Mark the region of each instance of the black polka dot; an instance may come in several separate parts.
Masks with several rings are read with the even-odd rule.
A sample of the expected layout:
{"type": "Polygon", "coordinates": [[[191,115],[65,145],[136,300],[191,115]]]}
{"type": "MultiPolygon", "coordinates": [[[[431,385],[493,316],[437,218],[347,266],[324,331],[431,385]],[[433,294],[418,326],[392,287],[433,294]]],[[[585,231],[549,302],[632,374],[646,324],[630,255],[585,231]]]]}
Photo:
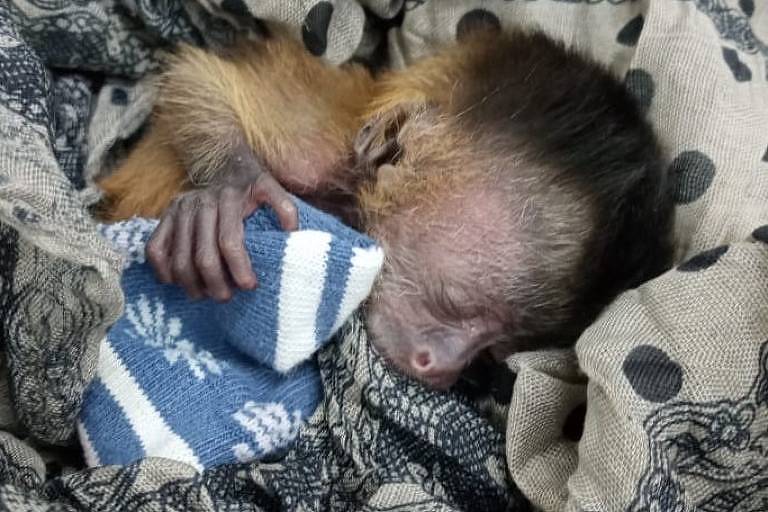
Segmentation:
{"type": "Polygon", "coordinates": [[[248,8],[242,0],[222,0],[221,7],[225,10],[231,13],[236,15],[245,17],[250,15],[248,8]]]}
{"type": "Polygon", "coordinates": [[[644,18],[642,15],[638,15],[627,23],[619,32],[617,36],[617,42],[626,46],[633,46],[637,44],[644,24],[644,18]]]}
{"type": "Polygon", "coordinates": [[[112,89],[111,96],[111,103],[115,105],[122,106],[127,105],[128,101],[128,95],[126,91],[121,88],[117,87],[112,89]]]}
{"type": "Polygon", "coordinates": [[[684,272],[690,272],[703,270],[712,266],[728,251],[729,246],[725,245],[723,246],[719,246],[700,253],[678,266],[678,270],[684,272]]]}
{"type": "Polygon", "coordinates": [[[460,40],[469,34],[477,30],[484,30],[497,31],[501,29],[501,24],[499,18],[493,13],[484,9],[474,9],[466,13],[462,16],[457,24],[456,31],[456,38],[460,40]]]}
{"type": "Polygon", "coordinates": [[[753,15],[755,8],[754,0],[739,0],[739,5],[741,9],[745,14],[746,16],[750,17],[753,15]]]}
{"type": "Polygon", "coordinates": [[[35,223],[39,222],[40,218],[38,215],[23,208],[16,205],[13,210],[14,216],[20,221],[26,223],[35,223]]]}
{"type": "Polygon", "coordinates": [[[333,4],[327,1],[322,1],[313,6],[306,16],[302,25],[302,36],[305,47],[314,55],[319,56],[323,55],[326,51],[328,39],[328,30],[334,10],[333,4]]]}
{"type": "Polygon", "coordinates": [[[742,62],[739,58],[737,51],[729,48],[723,47],[721,52],[726,63],[729,67],[735,79],[740,82],[749,81],[752,77],[751,71],[747,65],[742,62]]]}
{"type": "Polygon", "coordinates": [[[759,227],[752,232],[752,236],[757,240],[768,244],[768,224],[763,226],[759,227]]]}
{"type": "Polygon", "coordinates": [[[670,177],[675,181],[675,201],[680,204],[688,204],[698,199],[708,190],[715,176],[715,166],[711,159],[700,151],[691,150],[680,153],[672,162],[669,169],[670,177]]]}
{"type": "Polygon", "coordinates": [[[623,364],[623,372],[636,393],[646,400],[654,402],[665,402],[675,397],[681,389],[683,378],[682,368],[663,351],[656,347],[649,345],[642,345],[633,349],[626,357],[623,364]]]}
{"type": "Polygon", "coordinates": [[[642,111],[647,112],[651,105],[655,91],[655,85],[652,76],[647,71],[638,68],[629,70],[625,77],[625,84],[630,93],[635,97],[642,111]]]}
{"type": "Polygon", "coordinates": [[[570,441],[577,442],[580,440],[583,433],[583,429],[586,413],[586,403],[581,403],[572,410],[565,419],[562,431],[565,438],[570,441]]]}
{"type": "Polygon", "coordinates": [[[763,161],[768,162],[768,147],[767,147],[765,152],[762,158],[763,161]]]}

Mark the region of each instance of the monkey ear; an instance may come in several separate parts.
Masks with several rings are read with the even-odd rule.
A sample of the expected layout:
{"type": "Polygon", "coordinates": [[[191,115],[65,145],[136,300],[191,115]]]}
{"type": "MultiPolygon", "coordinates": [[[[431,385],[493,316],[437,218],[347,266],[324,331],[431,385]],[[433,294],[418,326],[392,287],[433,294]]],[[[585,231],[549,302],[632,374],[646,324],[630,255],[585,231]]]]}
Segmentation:
{"type": "Polygon", "coordinates": [[[358,132],[354,141],[354,151],[358,164],[372,171],[385,164],[396,164],[401,154],[401,148],[399,144],[398,137],[403,128],[412,120],[430,109],[429,105],[422,103],[404,103],[378,113],[371,117],[358,132]]]}

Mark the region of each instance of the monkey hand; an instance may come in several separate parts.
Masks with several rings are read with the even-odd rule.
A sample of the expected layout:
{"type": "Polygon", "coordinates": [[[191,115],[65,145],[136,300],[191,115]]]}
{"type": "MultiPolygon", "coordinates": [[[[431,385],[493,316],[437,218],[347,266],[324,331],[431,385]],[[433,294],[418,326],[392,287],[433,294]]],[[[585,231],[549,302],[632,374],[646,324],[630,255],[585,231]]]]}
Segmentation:
{"type": "Polygon", "coordinates": [[[257,285],[257,279],[245,247],[244,238],[244,220],[265,203],[274,209],[283,229],[291,231],[298,227],[298,215],[296,207],[283,187],[268,172],[259,172],[245,180],[242,176],[186,193],[177,198],[165,212],[146,247],[147,258],[161,282],[179,284],[192,299],[208,297],[225,302],[231,298],[233,287],[244,289],[254,289],[257,285]]]}

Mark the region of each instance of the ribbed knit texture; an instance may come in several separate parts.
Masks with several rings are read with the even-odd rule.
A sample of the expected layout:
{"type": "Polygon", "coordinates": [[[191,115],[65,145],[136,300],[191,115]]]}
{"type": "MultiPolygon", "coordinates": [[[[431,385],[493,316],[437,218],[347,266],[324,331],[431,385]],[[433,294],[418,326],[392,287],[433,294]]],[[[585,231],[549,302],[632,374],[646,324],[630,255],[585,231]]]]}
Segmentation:
{"type": "Polygon", "coordinates": [[[313,412],[321,397],[318,371],[312,357],[367,296],[383,261],[383,253],[373,241],[299,200],[299,230],[285,233],[271,210],[263,208],[245,221],[246,246],[260,286],[252,291],[240,291],[227,303],[188,300],[180,287],[160,284],[144,256],[144,247],[158,222],[139,218],[99,228],[104,236],[126,257],[122,285],[126,298],[126,311],[109,332],[100,349],[97,375],[86,393],[78,427],[89,465],[125,464],[150,456],[160,456],[188,463],[199,470],[213,465],[250,460],[277,453],[293,440],[302,421],[313,412]]]}

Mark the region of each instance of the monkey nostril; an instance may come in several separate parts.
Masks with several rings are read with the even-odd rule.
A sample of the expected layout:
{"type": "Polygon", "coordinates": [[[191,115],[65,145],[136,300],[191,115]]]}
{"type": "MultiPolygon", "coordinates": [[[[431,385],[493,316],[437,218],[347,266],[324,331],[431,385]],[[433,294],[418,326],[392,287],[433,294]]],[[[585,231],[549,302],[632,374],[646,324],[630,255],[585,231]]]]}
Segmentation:
{"type": "Polygon", "coordinates": [[[417,371],[423,373],[429,371],[433,365],[432,356],[430,352],[422,350],[416,353],[412,359],[412,367],[417,371]]]}

